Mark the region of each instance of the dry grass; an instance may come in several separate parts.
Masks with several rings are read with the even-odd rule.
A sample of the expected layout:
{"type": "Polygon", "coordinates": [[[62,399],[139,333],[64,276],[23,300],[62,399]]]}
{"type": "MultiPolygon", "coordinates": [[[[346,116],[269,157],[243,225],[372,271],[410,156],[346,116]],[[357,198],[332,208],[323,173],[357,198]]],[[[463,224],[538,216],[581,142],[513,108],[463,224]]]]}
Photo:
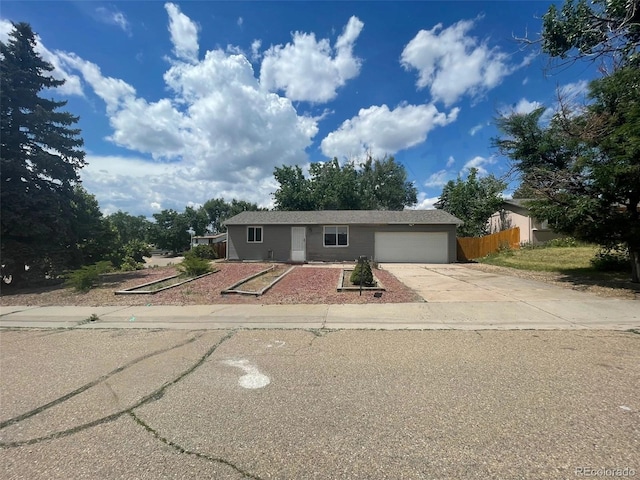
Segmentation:
{"type": "Polygon", "coordinates": [[[467,264],[468,267],[496,273],[541,281],[556,285],[560,287],[589,292],[604,297],[613,297],[625,299],[640,299],[640,284],[630,283],[630,273],[624,272],[600,272],[595,270],[590,263],[598,247],[588,246],[579,247],[563,247],[529,248],[491,255],[479,260],[479,264],[467,264]]]}
{"type": "Polygon", "coordinates": [[[488,264],[525,270],[554,272],[583,271],[586,273],[593,273],[596,271],[591,266],[590,261],[594,256],[599,248],[595,246],[581,246],[579,247],[558,247],[536,248],[525,248],[517,250],[512,250],[488,256],[478,261],[482,263],[488,264]]]}

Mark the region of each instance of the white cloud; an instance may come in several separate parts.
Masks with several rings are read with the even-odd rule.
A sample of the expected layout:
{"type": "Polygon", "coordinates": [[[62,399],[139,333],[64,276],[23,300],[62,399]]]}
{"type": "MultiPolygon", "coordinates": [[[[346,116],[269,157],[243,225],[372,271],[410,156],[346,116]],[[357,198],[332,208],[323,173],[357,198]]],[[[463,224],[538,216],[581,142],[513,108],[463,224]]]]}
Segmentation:
{"type": "Polygon", "coordinates": [[[425,141],[429,132],[438,126],[444,126],[456,120],[459,109],[455,108],[448,114],[438,111],[434,105],[402,105],[390,111],[386,105],[382,105],[360,110],[357,116],[345,121],[338,129],[330,133],[322,140],[321,149],[324,154],[329,157],[341,157],[345,155],[352,157],[357,157],[369,151],[374,157],[394,153],[425,141]]]}
{"type": "Polygon", "coordinates": [[[473,136],[477,133],[483,128],[484,128],[484,124],[481,123],[481,124],[476,125],[469,130],[469,134],[472,136],[473,136]]]}
{"type": "Polygon", "coordinates": [[[133,87],[122,80],[103,76],[99,67],[93,63],[85,61],[73,53],[57,52],[58,57],[65,68],[74,69],[80,72],[85,80],[93,89],[96,94],[106,103],[108,113],[115,112],[125,101],[134,99],[136,92],[133,87]]]}
{"type": "Polygon", "coordinates": [[[560,98],[566,101],[574,102],[582,100],[586,95],[588,91],[588,83],[585,79],[577,82],[568,84],[560,87],[559,92],[560,98]]]}
{"type": "Polygon", "coordinates": [[[477,156],[472,159],[466,162],[460,172],[462,174],[468,172],[472,168],[477,168],[479,175],[486,175],[489,173],[485,166],[495,164],[497,160],[493,157],[486,158],[481,156],[477,156]]]}
{"type": "Polygon", "coordinates": [[[131,32],[131,28],[129,23],[125,15],[120,11],[114,7],[107,8],[105,7],[98,7],[95,11],[97,19],[102,22],[109,25],[113,25],[118,27],[128,34],[132,33],[131,32]]]}
{"type": "Polygon", "coordinates": [[[430,30],[421,30],[405,47],[401,55],[401,63],[406,70],[418,70],[417,87],[421,89],[428,86],[434,101],[441,101],[448,105],[455,103],[459,98],[465,95],[476,97],[500,84],[503,78],[513,72],[516,67],[507,64],[508,56],[497,48],[490,48],[485,41],[480,42],[477,38],[467,35],[474,26],[475,20],[462,20],[443,30],[443,24],[438,24],[430,30]]]}
{"type": "Polygon", "coordinates": [[[361,60],[353,55],[353,47],[364,25],[357,17],[352,16],[332,49],[329,39],[316,40],[315,33],[294,32],[292,44],[271,46],[264,54],[260,75],[261,84],[272,91],[283,90],[289,99],[296,101],[306,101],[319,103],[328,102],[336,97],[338,88],[360,73],[361,60]]]}
{"type": "Polygon", "coordinates": [[[171,36],[171,40],[174,46],[174,53],[179,59],[191,62],[197,62],[199,48],[198,41],[198,28],[195,22],[181,12],[178,6],[172,3],[166,3],[165,8],[169,16],[169,31],[171,36]]]}
{"type": "Polygon", "coordinates": [[[272,202],[264,202],[277,187],[272,177],[260,179],[256,182],[230,182],[211,180],[193,180],[180,163],[163,164],[136,157],[101,156],[87,155],[88,165],[80,172],[84,187],[98,198],[102,213],[110,214],[120,210],[144,215],[149,217],[160,210],[172,208],[181,212],[187,205],[199,205],[211,198],[223,197],[228,200],[235,198],[253,202],[265,207],[273,207],[272,202]]]}
{"type": "Polygon", "coordinates": [[[260,49],[262,44],[261,40],[257,39],[256,39],[252,42],[251,47],[251,58],[254,62],[255,61],[259,60],[261,58],[260,49]]]}
{"type": "Polygon", "coordinates": [[[177,62],[165,73],[164,78],[174,97],[151,102],[137,96],[134,88],[122,80],[103,76],[97,66],[72,54],[64,55],[67,64],[79,70],[98,96],[104,99],[113,133],[108,139],[131,150],[150,154],[155,159],[178,161],[182,160],[189,164],[193,175],[200,178],[236,179],[243,182],[248,178],[256,179],[271,174],[274,166],[283,163],[295,163],[307,159],[304,151],[317,132],[317,120],[308,117],[298,116],[290,101],[261,88],[247,59],[240,55],[228,55],[220,50],[206,52],[204,60],[195,64],[177,62]]]}
{"type": "Polygon", "coordinates": [[[450,179],[451,176],[449,171],[444,169],[430,175],[426,182],[424,182],[424,186],[429,188],[440,187],[444,186],[450,179]]]}
{"type": "MultiPolygon", "coordinates": [[[[58,52],[52,52],[44,46],[39,36],[36,34],[36,44],[34,49],[44,60],[53,65],[54,69],[50,74],[56,79],[65,81],[66,82],[61,86],[54,89],[63,95],[73,95],[84,96],[81,80],[78,76],[70,74],[64,66],[63,66],[58,52]]],[[[9,38],[9,34],[13,30],[13,26],[11,22],[4,19],[0,19],[0,41],[6,44],[9,38]]]]}
{"type": "Polygon", "coordinates": [[[422,210],[433,209],[435,208],[434,204],[439,200],[439,196],[433,197],[428,197],[425,192],[419,192],[417,196],[418,203],[409,209],[422,210]]]}
{"type": "Polygon", "coordinates": [[[515,106],[512,111],[517,114],[526,114],[530,113],[543,105],[540,102],[534,101],[531,102],[524,98],[522,98],[515,106]]]}
{"type": "Polygon", "coordinates": [[[120,209],[148,214],[159,207],[182,209],[189,203],[202,203],[211,197],[240,198],[267,206],[265,201],[276,188],[272,174],[274,167],[284,164],[303,164],[308,160],[305,151],[318,131],[316,118],[298,115],[290,100],[268,91],[261,86],[249,61],[242,55],[229,54],[222,50],[206,51],[203,60],[170,59],[170,67],[163,77],[167,87],[167,97],[152,101],[140,97],[133,86],[122,80],[104,75],[98,66],[72,53],[59,53],[66,68],[78,71],[96,95],[104,101],[112,132],[106,139],[131,151],[134,158],[88,156],[89,165],[81,175],[89,191],[96,194],[103,208],[110,212],[120,209]]]}
{"type": "Polygon", "coordinates": [[[241,15],[237,20],[237,24],[238,26],[242,26],[243,24],[243,18],[241,15]]]}
{"type": "Polygon", "coordinates": [[[449,156],[449,157],[446,163],[446,167],[448,168],[452,167],[455,163],[455,158],[453,156],[449,156]]]}

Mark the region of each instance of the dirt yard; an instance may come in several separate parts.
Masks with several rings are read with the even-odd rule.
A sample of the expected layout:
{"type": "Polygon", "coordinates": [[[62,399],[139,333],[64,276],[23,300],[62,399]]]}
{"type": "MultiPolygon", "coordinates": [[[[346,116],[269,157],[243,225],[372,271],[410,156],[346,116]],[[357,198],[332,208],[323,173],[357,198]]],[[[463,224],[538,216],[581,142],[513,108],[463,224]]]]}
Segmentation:
{"type": "Polygon", "coordinates": [[[372,292],[363,293],[361,297],[357,292],[336,292],[341,269],[309,266],[298,266],[262,296],[230,294],[222,295],[221,291],[249,276],[267,268],[272,264],[261,263],[216,263],[217,273],[153,295],[115,295],[114,291],[128,288],[175,274],[177,269],[173,266],[150,268],[139,271],[104,275],[101,286],[86,293],[78,293],[61,285],[36,289],[14,291],[5,287],[0,297],[0,305],[30,305],[47,306],[51,305],[88,306],[133,305],[186,305],[219,304],[342,304],[422,302],[422,298],[395,278],[390,272],[376,269],[375,274],[387,289],[380,298],[374,297],[372,292]]]}

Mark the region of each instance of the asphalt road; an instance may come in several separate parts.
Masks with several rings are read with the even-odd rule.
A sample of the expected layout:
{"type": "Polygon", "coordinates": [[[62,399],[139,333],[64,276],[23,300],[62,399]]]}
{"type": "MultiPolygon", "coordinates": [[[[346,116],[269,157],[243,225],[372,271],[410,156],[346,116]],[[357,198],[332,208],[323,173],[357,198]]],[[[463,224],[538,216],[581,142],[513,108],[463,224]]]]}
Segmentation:
{"type": "Polygon", "coordinates": [[[214,331],[154,330],[0,330],[0,476],[5,479],[243,479],[282,479],[581,478],[576,469],[628,469],[640,477],[640,334],[630,332],[582,331],[372,331],[238,330],[214,331]]]}

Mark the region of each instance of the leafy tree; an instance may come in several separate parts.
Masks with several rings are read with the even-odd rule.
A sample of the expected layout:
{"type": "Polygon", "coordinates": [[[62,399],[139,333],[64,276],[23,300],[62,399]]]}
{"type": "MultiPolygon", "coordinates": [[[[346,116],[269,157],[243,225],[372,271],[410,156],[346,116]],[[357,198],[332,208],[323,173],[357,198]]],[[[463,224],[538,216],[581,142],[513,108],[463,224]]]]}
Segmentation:
{"type": "Polygon", "coordinates": [[[323,163],[312,163],[309,169],[310,173],[311,197],[314,206],[313,210],[336,210],[359,209],[358,182],[358,175],[352,164],[346,164],[342,168],[335,157],[332,161],[323,163]]]}
{"type": "Polygon", "coordinates": [[[362,164],[359,174],[361,209],[390,210],[403,210],[405,206],[413,206],[417,201],[417,190],[413,184],[407,181],[407,175],[403,166],[395,161],[394,157],[387,157],[381,160],[370,157],[362,164]]]}
{"type": "Polygon", "coordinates": [[[151,240],[161,249],[170,251],[175,254],[188,248],[190,244],[190,235],[188,231],[191,225],[187,216],[172,209],[164,209],[160,213],[152,214],[156,221],[151,230],[151,240]]]}
{"type": "Polygon", "coordinates": [[[292,166],[275,167],[274,176],[276,180],[280,185],[274,194],[275,206],[276,210],[300,211],[316,210],[314,201],[312,197],[311,181],[305,177],[300,166],[292,166]]]}
{"type": "Polygon", "coordinates": [[[73,231],[77,256],[73,266],[92,264],[109,258],[111,254],[118,246],[118,236],[117,232],[108,219],[103,216],[96,198],[78,184],[73,191],[72,207],[73,223],[75,227],[73,231]]]}
{"type": "Polygon", "coordinates": [[[261,209],[256,204],[241,200],[232,199],[230,203],[225,201],[224,198],[217,198],[206,201],[202,208],[208,217],[208,228],[213,233],[221,233],[226,231],[226,227],[222,224],[225,220],[234,216],[243,211],[256,211],[261,209]]]}
{"type": "Polygon", "coordinates": [[[606,77],[593,81],[589,88],[590,104],[578,112],[562,112],[555,116],[548,125],[540,125],[540,110],[527,114],[516,114],[501,118],[497,122],[504,135],[495,140],[495,145],[514,162],[515,167],[539,194],[531,205],[531,211],[536,217],[548,219],[557,231],[609,247],[622,243],[628,247],[632,270],[632,281],[639,282],[640,261],[640,70],[634,67],[625,67],[606,77]]]}
{"type": "Polygon", "coordinates": [[[149,233],[152,223],[143,216],[133,216],[126,212],[119,211],[106,217],[107,219],[116,230],[118,235],[119,244],[126,244],[133,241],[137,241],[148,242],[149,238],[149,233]]]}
{"type": "Polygon", "coordinates": [[[213,198],[206,201],[202,207],[206,213],[208,218],[208,228],[213,233],[219,233],[224,231],[224,227],[222,223],[225,219],[229,218],[229,204],[222,198],[213,198]]]}
{"type": "Polygon", "coordinates": [[[523,179],[518,187],[514,191],[512,195],[513,199],[531,199],[537,197],[538,193],[529,182],[525,179],[523,179]]]}
{"type": "Polygon", "coordinates": [[[380,160],[369,157],[365,162],[357,166],[350,162],[341,166],[336,158],[328,162],[311,163],[309,170],[309,178],[305,178],[301,168],[284,166],[275,169],[274,176],[281,186],[274,194],[277,210],[401,210],[406,206],[414,205],[417,200],[417,191],[414,185],[407,181],[406,170],[391,157],[380,160]]]}
{"type": "Polygon", "coordinates": [[[207,232],[207,228],[209,221],[207,213],[202,207],[195,209],[193,207],[187,206],[183,215],[185,216],[189,226],[194,232],[195,235],[203,235],[207,232]]]}
{"type": "Polygon", "coordinates": [[[543,51],[553,58],[577,60],[599,58],[603,60],[602,70],[607,76],[592,82],[589,87],[590,104],[573,110],[561,99],[560,112],[546,125],[540,125],[541,110],[525,115],[515,114],[498,119],[497,123],[504,135],[493,142],[501,151],[512,159],[524,182],[536,192],[536,199],[531,206],[532,212],[540,218],[547,218],[557,230],[587,241],[597,242],[609,249],[624,244],[629,252],[632,282],[640,282],[640,71],[640,6],[637,0],[594,0],[590,5],[584,0],[575,2],[567,0],[560,12],[554,5],[545,14],[541,39],[543,51]]]}
{"type": "Polygon", "coordinates": [[[468,179],[462,180],[459,176],[456,181],[449,181],[444,187],[441,195],[435,207],[446,211],[464,221],[464,225],[457,228],[458,235],[464,237],[479,237],[490,233],[488,221],[492,214],[499,210],[503,200],[501,194],[507,186],[505,182],[491,175],[478,179],[478,171],[475,167],[469,170],[468,179]]]}
{"type": "Polygon", "coordinates": [[[613,69],[632,64],[639,65],[638,50],[640,43],[640,6],[637,0],[594,0],[588,3],[584,0],[566,0],[563,6],[560,10],[553,4],[543,17],[543,31],[541,36],[542,50],[552,57],[564,59],[597,58],[611,61],[613,69]]]}
{"type": "Polygon", "coordinates": [[[132,240],[124,244],[121,244],[119,248],[112,253],[111,260],[114,265],[122,270],[136,270],[144,268],[144,257],[152,257],[149,244],[141,240],[132,240]]]}
{"type": "Polygon", "coordinates": [[[85,164],[80,130],[74,127],[79,118],[61,109],[67,102],[43,98],[40,94],[43,90],[60,86],[65,82],[48,75],[55,68],[43,60],[35,50],[36,39],[31,27],[25,23],[14,24],[7,43],[0,42],[0,160],[1,248],[3,275],[12,279],[12,285],[26,281],[26,265],[30,277],[44,278],[47,274],[56,275],[60,269],[75,262],[74,213],[74,185],[79,181],[78,172],[85,164]]]}

